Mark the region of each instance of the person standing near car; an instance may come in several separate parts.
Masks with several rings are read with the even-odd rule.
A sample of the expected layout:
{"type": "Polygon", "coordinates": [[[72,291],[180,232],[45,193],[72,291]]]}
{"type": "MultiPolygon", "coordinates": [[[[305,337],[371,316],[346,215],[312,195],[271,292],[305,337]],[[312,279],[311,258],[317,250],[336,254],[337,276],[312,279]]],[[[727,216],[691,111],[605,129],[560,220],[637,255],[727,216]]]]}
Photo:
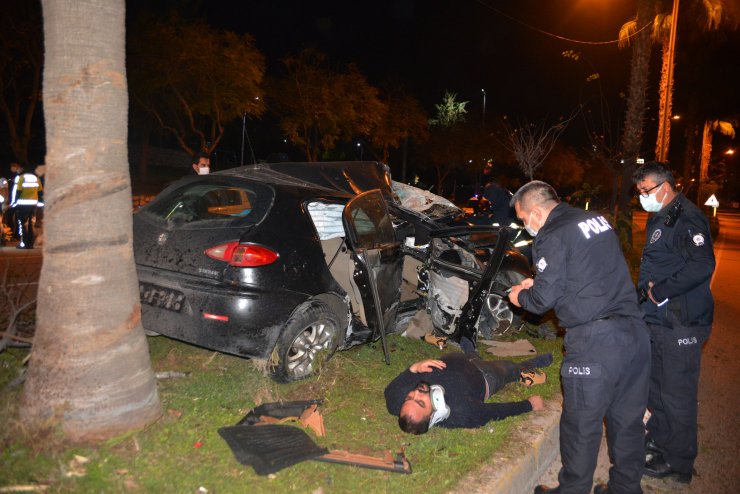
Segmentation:
{"type": "MultiPolygon", "coordinates": [[[[15,209],[11,205],[11,201],[7,200],[7,208],[3,215],[3,223],[11,229],[11,238],[17,239],[17,227],[15,219],[15,209]]],[[[22,166],[17,162],[13,162],[10,166],[11,174],[7,181],[8,193],[8,198],[11,197],[15,188],[16,181],[23,172],[24,170],[22,166]]]]}
{"type": "Polygon", "coordinates": [[[192,160],[192,166],[195,172],[199,175],[205,175],[210,173],[210,158],[208,154],[204,152],[193,153],[192,160]]]}
{"type": "Polygon", "coordinates": [[[483,178],[486,182],[483,189],[482,197],[490,203],[489,209],[493,217],[493,221],[503,226],[509,226],[514,220],[514,216],[510,203],[512,196],[511,192],[500,185],[492,176],[493,163],[489,160],[485,166],[483,172],[483,178]]]}
{"type": "Polygon", "coordinates": [[[558,487],[537,486],[534,493],[585,494],[590,493],[602,434],[603,421],[606,416],[608,440],[613,463],[608,483],[596,486],[594,493],[641,494],[640,482],[644,463],[644,429],[642,421],[647,403],[650,369],[650,346],[647,328],[640,311],[633,283],[616,235],[607,220],[598,213],[577,209],[560,202],[554,189],[546,182],[532,181],[521,187],[514,195],[511,201],[519,218],[534,238],[533,255],[537,276],[512,287],[509,298],[513,304],[535,314],[554,309],[561,325],[567,328],[564,344],[565,354],[561,369],[564,399],[560,425],[560,447],[562,462],[558,487]]]}
{"type": "Polygon", "coordinates": [[[709,285],[716,265],[708,221],[700,209],[675,189],[675,180],[670,170],[663,163],[649,162],[637,169],[631,178],[639,191],[642,208],[652,214],[647,223],[647,240],[643,249],[638,286],[642,306],[649,329],[652,347],[652,367],[648,408],[652,414],[647,424],[645,475],[657,478],[667,478],[683,483],[690,483],[697,454],[697,396],[702,347],[710,335],[713,318],[713,299],[709,285]]]}
{"type": "Polygon", "coordinates": [[[28,172],[23,172],[15,179],[11,194],[10,205],[15,211],[15,220],[17,228],[17,234],[21,238],[17,248],[22,249],[32,249],[34,244],[33,216],[38,205],[42,188],[41,184],[38,178],[35,174],[28,172]]]}

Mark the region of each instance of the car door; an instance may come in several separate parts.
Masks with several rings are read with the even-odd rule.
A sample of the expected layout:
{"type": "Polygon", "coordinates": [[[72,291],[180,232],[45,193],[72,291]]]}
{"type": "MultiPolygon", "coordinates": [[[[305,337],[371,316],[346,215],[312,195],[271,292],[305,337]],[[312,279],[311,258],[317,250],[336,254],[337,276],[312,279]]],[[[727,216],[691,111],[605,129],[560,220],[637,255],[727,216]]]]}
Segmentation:
{"type": "Polygon", "coordinates": [[[386,363],[390,363],[385,336],[395,322],[400,300],[403,256],[400,244],[396,239],[391,219],[388,212],[384,198],[379,188],[357,195],[346,206],[343,213],[343,222],[355,265],[353,279],[360,292],[364,304],[365,317],[374,339],[380,338],[383,346],[386,363]]]}

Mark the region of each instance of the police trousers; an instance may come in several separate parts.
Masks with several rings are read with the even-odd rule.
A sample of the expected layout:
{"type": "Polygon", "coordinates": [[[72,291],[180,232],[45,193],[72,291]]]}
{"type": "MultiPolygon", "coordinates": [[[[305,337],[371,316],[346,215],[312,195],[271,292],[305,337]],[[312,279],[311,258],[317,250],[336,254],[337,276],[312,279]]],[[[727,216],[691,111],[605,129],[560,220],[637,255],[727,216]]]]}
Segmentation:
{"type": "Polygon", "coordinates": [[[660,449],[666,462],[674,469],[686,473],[691,473],[697,453],[697,399],[702,347],[710,335],[711,327],[680,327],[668,328],[663,326],[649,324],[652,349],[652,367],[648,407],[652,414],[647,424],[648,436],[660,449]]]}
{"type": "Polygon", "coordinates": [[[642,494],[640,483],[644,466],[644,429],[643,420],[648,398],[650,370],[650,345],[647,326],[640,317],[613,317],[591,322],[568,330],[565,339],[565,355],[561,369],[564,400],[560,424],[560,444],[562,468],[559,474],[559,494],[590,494],[601,440],[603,423],[606,417],[608,448],[613,463],[609,473],[609,489],[612,494],[642,494]]]}

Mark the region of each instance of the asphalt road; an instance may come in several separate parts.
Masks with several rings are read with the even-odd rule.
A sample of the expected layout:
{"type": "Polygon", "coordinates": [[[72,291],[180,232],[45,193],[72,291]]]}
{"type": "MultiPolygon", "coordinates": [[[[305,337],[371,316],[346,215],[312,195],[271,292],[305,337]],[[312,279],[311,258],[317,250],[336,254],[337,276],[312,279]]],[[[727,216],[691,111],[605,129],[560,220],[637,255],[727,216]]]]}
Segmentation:
{"type": "MultiPolygon", "coordinates": [[[[712,333],[703,351],[699,395],[699,455],[695,464],[697,474],[689,486],[672,482],[644,477],[642,483],[644,493],[667,494],[671,493],[718,494],[738,492],[740,481],[740,332],[737,327],[740,322],[740,214],[720,213],[720,235],[715,244],[715,254],[717,265],[711,286],[715,301],[715,315],[712,333]]],[[[605,441],[603,439],[594,483],[607,482],[609,465],[605,441]]],[[[557,485],[557,474],[561,466],[559,455],[548,471],[540,478],[539,483],[551,486],[557,485]]],[[[646,215],[636,215],[636,221],[643,229],[646,215]]]]}

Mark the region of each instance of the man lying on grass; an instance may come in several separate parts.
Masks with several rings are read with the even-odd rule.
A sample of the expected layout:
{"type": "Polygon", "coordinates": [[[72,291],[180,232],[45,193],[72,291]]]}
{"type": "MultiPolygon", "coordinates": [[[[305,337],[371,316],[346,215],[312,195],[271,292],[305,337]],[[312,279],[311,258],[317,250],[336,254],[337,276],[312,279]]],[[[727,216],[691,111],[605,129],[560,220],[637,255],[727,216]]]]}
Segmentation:
{"type": "Polygon", "coordinates": [[[413,434],[424,434],[433,426],[452,428],[473,428],[482,426],[492,420],[497,420],[544,408],[543,399],[538,395],[519,402],[503,403],[483,403],[507,383],[519,381],[526,385],[544,382],[545,375],[535,370],[550,365],[552,361],[552,354],[541,355],[521,363],[506,361],[486,361],[479,356],[470,340],[463,338],[460,343],[464,353],[452,353],[443,355],[439,360],[434,359],[424,360],[413,364],[393,380],[384,391],[389,413],[399,417],[399,426],[405,432],[413,434]]]}

